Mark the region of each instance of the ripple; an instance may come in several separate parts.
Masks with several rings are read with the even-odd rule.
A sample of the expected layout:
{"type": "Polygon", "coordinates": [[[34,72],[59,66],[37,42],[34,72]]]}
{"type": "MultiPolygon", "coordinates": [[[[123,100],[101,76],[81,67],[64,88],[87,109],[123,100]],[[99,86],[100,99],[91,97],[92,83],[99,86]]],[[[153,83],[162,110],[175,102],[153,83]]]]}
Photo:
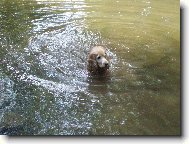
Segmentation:
{"type": "Polygon", "coordinates": [[[0,70],[0,96],[1,94],[0,99],[0,121],[6,111],[11,110],[9,109],[14,108],[12,107],[16,104],[15,101],[16,94],[13,89],[14,85],[14,82],[7,76],[2,74],[0,70]]]}

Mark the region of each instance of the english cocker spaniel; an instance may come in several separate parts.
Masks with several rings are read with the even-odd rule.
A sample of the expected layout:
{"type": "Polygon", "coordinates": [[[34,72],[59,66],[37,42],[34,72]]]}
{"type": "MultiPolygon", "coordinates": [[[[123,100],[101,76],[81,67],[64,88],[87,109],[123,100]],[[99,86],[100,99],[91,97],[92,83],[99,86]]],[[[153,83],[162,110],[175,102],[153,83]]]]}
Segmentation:
{"type": "Polygon", "coordinates": [[[106,49],[102,46],[94,46],[90,51],[88,57],[88,63],[87,67],[88,71],[92,74],[99,75],[106,75],[108,73],[109,65],[110,67],[109,60],[109,59],[106,54],[106,49]]]}

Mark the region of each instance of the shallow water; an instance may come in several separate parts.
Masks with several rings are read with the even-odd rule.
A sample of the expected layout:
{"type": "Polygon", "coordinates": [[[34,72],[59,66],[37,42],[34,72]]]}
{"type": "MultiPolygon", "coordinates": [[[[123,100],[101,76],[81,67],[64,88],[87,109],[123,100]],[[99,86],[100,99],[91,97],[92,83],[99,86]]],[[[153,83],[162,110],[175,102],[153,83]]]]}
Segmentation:
{"type": "Polygon", "coordinates": [[[8,135],[180,135],[180,7],[179,1],[166,0],[162,2],[154,0],[130,0],[126,1],[122,0],[78,0],[44,1],[0,0],[0,59],[0,133],[8,135]],[[106,77],[100,77],[90,76],[86,69],[87,62],[86,62],[88,50],[95,45],[105,45],[108,49],[108,54],[111,59],[110,76],[106,77]]]}

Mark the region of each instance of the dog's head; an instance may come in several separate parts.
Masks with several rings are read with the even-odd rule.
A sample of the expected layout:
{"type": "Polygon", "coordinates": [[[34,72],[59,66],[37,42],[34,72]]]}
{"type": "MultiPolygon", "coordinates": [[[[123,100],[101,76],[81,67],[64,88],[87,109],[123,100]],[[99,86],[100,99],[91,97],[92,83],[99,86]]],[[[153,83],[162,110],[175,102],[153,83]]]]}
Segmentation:
{"type": "Polygon", "coordinates": [[[104,47],[100,46],[96,46],[92,48],[89,54],[88,59],[88,65],[89,65],[88,67],[89,71],[107,71],[105,70],[109,69],[109,60],[106,54],[106,49],[104,47]]]}
{"type": "Polygon", "coordinates": [[[103,55],[97,54],[99,55],[94,55],[96,61],[98,66],[101,68],[107,68],[108,70],[109,66],[109,63],[105,55],[103,55]]]}

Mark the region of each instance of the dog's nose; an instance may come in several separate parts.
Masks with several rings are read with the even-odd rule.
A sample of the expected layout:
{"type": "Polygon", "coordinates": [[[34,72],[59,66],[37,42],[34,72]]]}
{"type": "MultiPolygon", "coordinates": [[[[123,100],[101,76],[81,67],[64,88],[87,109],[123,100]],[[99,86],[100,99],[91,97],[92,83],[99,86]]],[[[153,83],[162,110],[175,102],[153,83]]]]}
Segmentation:
{"type": "Polygon", "coordinates": [[[109,68],[109,64],[107,63],[105,63],[105,67],[109,68]]]}

